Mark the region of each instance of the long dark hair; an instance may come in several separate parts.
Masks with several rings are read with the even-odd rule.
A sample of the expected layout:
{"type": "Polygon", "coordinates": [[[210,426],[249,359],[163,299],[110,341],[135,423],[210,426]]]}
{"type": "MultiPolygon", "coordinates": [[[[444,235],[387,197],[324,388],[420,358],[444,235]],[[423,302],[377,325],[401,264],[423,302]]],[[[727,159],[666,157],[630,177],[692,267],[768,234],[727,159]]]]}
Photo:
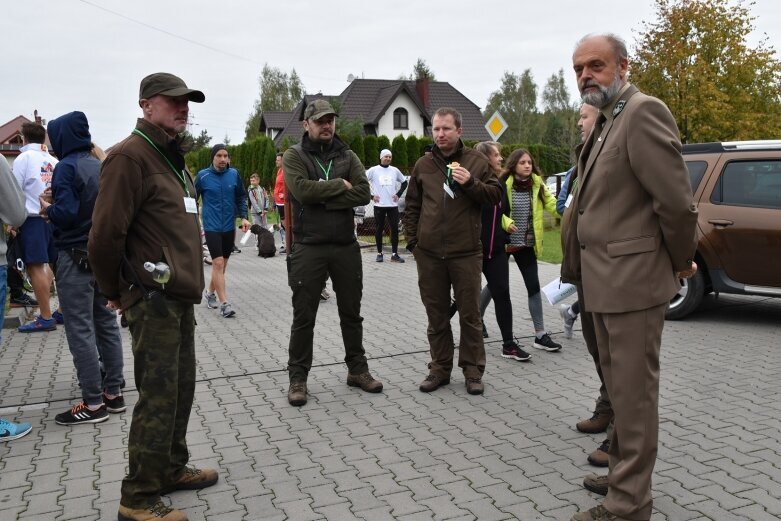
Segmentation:
{"type": "Polygon", "coordinates": [[[529,191],[532,185],[531,176],[525,181],[519,181],[515,174],[515,169],[521,158],[525,155],[529,155],[532,163],[532,174],[542,175],[541,171],[533,157],[526,149],[519,148],[511,153],[506,162],[504,171],[505,175],[513,177],[513,188],[518,191],[529,191]]]}

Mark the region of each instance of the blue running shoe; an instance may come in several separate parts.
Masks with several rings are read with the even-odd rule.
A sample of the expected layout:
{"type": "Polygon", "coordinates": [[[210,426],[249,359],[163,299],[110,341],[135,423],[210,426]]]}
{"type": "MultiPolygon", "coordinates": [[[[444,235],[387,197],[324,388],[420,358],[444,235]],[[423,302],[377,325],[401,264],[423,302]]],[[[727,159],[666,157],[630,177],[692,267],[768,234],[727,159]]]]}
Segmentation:
{"type": "Polygon", "coordinates": [[[52,318],[55,320],[56,324],[63,325],[64,323],[64,318],[63,314],[59,311],[54,311],[52,314],[52,318]]]}
{"type": "Polygon", "coordinates": [[[35,320],[29,323],[22,325],[18,327],[18,331],[24,333],[38,332],[47,331],[51,331],[56,330],[56,322],[54,318],[46,319],[39,315],[35,320]]]}
{"type": "Polygon", "coordinates": [[[0,441],[8,441],[20,438],[26,435],[31,431],[32,427],[30,423],[14,423],[0,417],[0,441]]]}

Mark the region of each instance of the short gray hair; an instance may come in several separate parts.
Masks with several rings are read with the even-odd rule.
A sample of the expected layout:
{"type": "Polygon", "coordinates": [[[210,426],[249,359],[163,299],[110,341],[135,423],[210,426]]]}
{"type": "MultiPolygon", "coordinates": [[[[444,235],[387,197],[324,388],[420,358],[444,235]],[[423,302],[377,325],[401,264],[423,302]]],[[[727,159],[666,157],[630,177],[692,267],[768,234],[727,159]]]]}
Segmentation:
{"type": "Polygon", "coordinates": [[[590,33],[578,40],[575,46],[575,50],[582,45],[585,41],[595,38],[605,38],[612,48],[616,59],[616,63],[620,63],[622,59],[628,61],[628,53],[625,41],[617,35],[613,33],[590,33]]]}

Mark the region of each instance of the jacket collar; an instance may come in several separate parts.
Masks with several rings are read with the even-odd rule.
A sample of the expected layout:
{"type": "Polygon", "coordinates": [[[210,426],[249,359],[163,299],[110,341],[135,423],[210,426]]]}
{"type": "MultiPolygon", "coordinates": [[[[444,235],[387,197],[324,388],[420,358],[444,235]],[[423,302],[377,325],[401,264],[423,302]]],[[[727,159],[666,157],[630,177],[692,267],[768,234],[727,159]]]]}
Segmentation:
{"type": "Polygon", "coordinates": [[[175,150],[183,155],[190,151],[193,145],[192,138],[188,138],[186,134],[178,134],[176,138],[172,138],[161,128],[142,118],[138,118],[136,128],[146,134],[152,142],[162,149],[171,150],[175,150]]]}

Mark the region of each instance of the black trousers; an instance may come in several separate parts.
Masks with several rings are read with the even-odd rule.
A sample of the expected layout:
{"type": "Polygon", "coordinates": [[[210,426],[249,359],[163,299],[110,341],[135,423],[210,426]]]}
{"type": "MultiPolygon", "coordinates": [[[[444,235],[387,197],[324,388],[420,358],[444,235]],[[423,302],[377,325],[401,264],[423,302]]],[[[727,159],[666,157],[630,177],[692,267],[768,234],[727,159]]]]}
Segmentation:
{"type": "Polygon", "coordinates": [[[360,314],[362,294],[362,262],[359,244],[355,241],[349,244],[294,244],[287,258],[288,268],[288,281],[292,290],[293,320],[289,344],[289,356],[288,369],[290,382],[306,382],[312,363],[314,330],[320,299],[326,280],[330,276],[336,298],[342,336],[345,349],[345,360],[350,374],[359,374],[369,370],[362,341],[362,318],[360,314]]]}
{"type": "Polygon", "coordinates": [[[374,208],[376,225],[375,236],[377,249],[378,253],[382,253],[384,231],[386,215],[389,221],[392,251],[394,254],[398,252],[399,222],[399,212],[398,207],[383,207],[375,206],[374,208]]]}

